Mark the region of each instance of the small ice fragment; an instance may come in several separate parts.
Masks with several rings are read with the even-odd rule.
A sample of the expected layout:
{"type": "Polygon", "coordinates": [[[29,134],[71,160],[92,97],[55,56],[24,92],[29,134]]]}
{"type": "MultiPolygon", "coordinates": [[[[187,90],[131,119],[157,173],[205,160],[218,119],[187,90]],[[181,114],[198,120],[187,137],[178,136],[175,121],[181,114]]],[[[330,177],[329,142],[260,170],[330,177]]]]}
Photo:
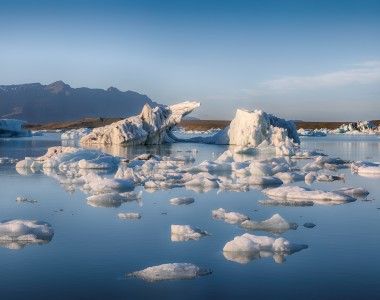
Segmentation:
{"type": "Polygon", "coordinates": [[[278,214],[274,214],[271,218],[268,219],[263,221],[259,221],[247,220],[241,223],[241,226],[244,228],[254,230],[258,230],[269,231],[277,233],[282,233],[290,229],[297,229],[298,225],[295,223],[291,223],[287,221],[278,214]]]}
{"type": "Polygon", "coordinates": [[[243,214],[236,212],[229,212],[222,208],[218,208],[220,209],[213,210],[212,213],[213,218],[218,219],[224,220],[226,222],[232,224],[239,224],[247,220],[249,220],[249,217],[243,214]]]}
{"type": "Polygon", "coordinates": [[[174,241],[180,241],[197,240],[204,236],[209,234],[207,232],[195,227],[193,227],[189,225],[171,225],[171,240],[174,241]]]}
{"type": "Polygon", "coordinates": [[[130,276],[136,277],[151,282],[167,280],[178,280],[193,279],[199,276],[203,276],[211,274],[213,272],[210,270],[201,268],[193,264],[187,263],[170,263],[149,267],[145,269],[127,274],[130,276]]]}
{"type": "Polygon", "coordinates": [[[142,216],[138,213],[132,212],[125,212],[123,213],[118,213],[118,218],[121,219],[125,220],[128,219],[140,219],[141,217],[142,216]]]}

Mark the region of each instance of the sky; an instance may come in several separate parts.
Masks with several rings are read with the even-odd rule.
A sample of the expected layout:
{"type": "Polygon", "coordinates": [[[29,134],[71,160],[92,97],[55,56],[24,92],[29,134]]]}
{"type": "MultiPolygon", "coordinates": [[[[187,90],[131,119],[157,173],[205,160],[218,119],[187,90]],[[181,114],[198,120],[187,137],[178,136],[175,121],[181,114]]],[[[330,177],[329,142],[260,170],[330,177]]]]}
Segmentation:
{"type": "Polygon", "coordinates": [[[168,104],[189,100],[199,100],[202,104],[195,116],[206,119],[229,119],[233,117],[236,108],[261,109],[279,116],[296,120],[337,120],[380,119],[380,1],[374,0],[346,1],[278,0],[246,1],[242,0],[218,1],[204,0],[162,1],[70,0],[61,1],[29,0],[0,0],[0,84],[14,84],[36,82],[47,84],[61,79],[73,87],[107,88],[113,86],[123,90],[132,90],[147,95],[158,103],[168,104]]]}

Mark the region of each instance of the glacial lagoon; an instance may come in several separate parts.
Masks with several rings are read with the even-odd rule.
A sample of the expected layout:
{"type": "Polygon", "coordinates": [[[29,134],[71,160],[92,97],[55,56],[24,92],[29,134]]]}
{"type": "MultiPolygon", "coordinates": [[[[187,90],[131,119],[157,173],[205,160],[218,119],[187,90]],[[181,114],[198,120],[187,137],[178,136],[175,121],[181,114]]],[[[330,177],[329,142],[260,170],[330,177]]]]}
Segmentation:
{"type": "MultiPolygon", "coordinates": [[[[309,186],[303,181],[288,184],[331,192],[344,187],[363,187],[369,191],[369,195],[346,204],[302,206],[263,205],[259,202],[267,198],[258,186],[242,192],[214,189],[204,192],[183,188],[149,191],[137,186],[135,192],[142,192],[141,198],[105,207],[89,206],[86,193],[79,188],[69,188],[56,179],[41,172],[18,174],[13,163],[0,165],[0,216],[2,221],[13,219],[42,220],[52,225],[54,236],[45,242],[10,245],[6,242],[0,243],[0,286],[2,299],[50,298],[55,299],[138,299],[146,298],[181,299],[207,299],[256,298],[279,299],[303,298],[308,299],[337,299],[371,298],[380,293],[380,262],[378,258],[380,243],[380,178],[360,176],[352,173],[349,168],[337,170],[334,174],[343,174],[345,179],[331,182],[314,182],[309,186]],[[257,255],[246,257],[231,257],[223,253],[224,244],[245,233],[279,238],[283,237],[293,243],[308,245],[305,249],[290,255],[257,255]],[[190,280],[176,280],[151,282],[126,275],[161,263],[191,263],[213,272],[190,280]],[[219,208],[241,213],[256,221],[266,220],[277,213],[287,220],[298,224],[298,228],[281,233],[248,230],[212,217],[211,211],[219,208]],[[171,228],[172,224],[189,225],[205,230],[209,234],[197,240],[171,241],[171,228]],[[195,202],[186,205],[172,205],[169,200],[176,197],[193,197],[195,202]],[[134,220],[119,218],[118,213],[134,212],[142,217],[134,220]],[[305,228],[303,223],[315,223],[315,228],[305,228]],[[19,197],[35,201],[15,201],[19,197]]],[[[302,149],[320,151],[330,156],[352,161],[380,161],[380,136],[329,135],[325,137],[302,137],[302,149]]],[[[101,148],[104,152],[130,159],[140,154],[149,153],[165,156],[191,155],[195,158],[194,165],[206,160],[216,160],[229,146],[182,143],[169,145],[101,148]]],[[[63,144],[58,133],[45,133],[41,136],[0,140],[0,156],[21,159],[43,155],[49,147],[63,144]]],[[[112,176],[116,171],[102,172],[103,176],[112,176]]],[[[303,160],[298,162],[301,166],[309,161],[303,160]]]]}

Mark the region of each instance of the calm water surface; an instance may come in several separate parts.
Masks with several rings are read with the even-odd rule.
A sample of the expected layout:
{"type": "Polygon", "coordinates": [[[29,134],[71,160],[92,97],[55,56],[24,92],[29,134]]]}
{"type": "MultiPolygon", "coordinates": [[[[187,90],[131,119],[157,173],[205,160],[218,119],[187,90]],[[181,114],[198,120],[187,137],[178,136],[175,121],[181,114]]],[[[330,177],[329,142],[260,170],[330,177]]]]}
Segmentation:
{"type": "MultiPolygon", "coordinates": [[[[343,205],[302,207],[273,207],[260,205],[257,201],[265,198],[258,189],[243,193],[211,191],[203,194],[181,188],[149,193],[143,190],[143,199],[140,203],[130,202],[114,208],[95,208],[86,204],[86,194],[79,190],[70,193],[54,179],[43,174],[19,175],[12,166],[0,166],[0,219],[33,219],[47,221],[53,226],[55,234],[51,242],[43,245],[30,245],[18,251],[0,247],[0,281],[1,299],[207,299],[253,298],[278,299],[380,299],[380,179],[366,178],[351,174],[350,170],[339,170],[347,176],[345,182],[315,183],[311,187],[326,190],[333,190],[345,186],[365,187],[371,193],[366,199],[343,205]],[[229,261],[223,256],[222,249],[225,243],[244,233],[244,229],[211,218],[211,210],[219,207],[244,213],[256,220],[266,219],[276,213],[300,225],[297,230],[291,230],[281,235],[292,242],[306,244],[310,248],[286,257],[286,261],[281,264],[276,263],[271,257],[254,260],[244,264],[229,261]],[[188,262],[214,270],[212,275],[186,281],[172,281],[152,283],[133,278],[126,278],[124,274],[147,267],[169,262],[188,262]],[[170,224],[189,224],[206,230],[212,234],[198,241],[170,242],[170,224]],[[169,199],[177,196],[193,196],[196,202],[187,206],[169,206],[169,199]],[[142,219],[135,221],[118,220],[117,212],[134,211],[141,213],[142,219]],[[21,195],[39,201],[35,204],[15,202],[16,197],[21,195]],[[318,225],[312,229],[307,229],[301,225],[307,221],[318,225]]],[[[303,138],[303,148],[320,150],[330,155],[352,160],[365,160],[380,161],[380,138],[375,136],[330,136],[319,138],[303,138]]],[[[115,148],[102,149],[112,154],[130,157],[147,151],[163,155],[175,155],[187,150],[197,149],[197,162],[207,159],[213,159],[226,150],[224,146],[187,144],[177,144],[158,147],[115,148]]],[[[0,140],[0,157],[21,158],[45,154],[47,148],[61,143],[56,133],[40,137],[6,140],[0,140]]],[[[257,235],[273,235],[265,232],[255,231],[257,235]]],[[[304,187],[304,182],[296,184],[304,187]]]]}

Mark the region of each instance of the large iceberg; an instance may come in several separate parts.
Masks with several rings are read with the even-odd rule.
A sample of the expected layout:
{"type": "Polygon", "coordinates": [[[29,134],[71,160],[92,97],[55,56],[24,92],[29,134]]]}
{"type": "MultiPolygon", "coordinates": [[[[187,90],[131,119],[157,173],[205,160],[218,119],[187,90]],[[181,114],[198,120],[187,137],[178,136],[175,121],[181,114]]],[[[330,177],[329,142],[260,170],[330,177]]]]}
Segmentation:
{"type": "Polygon", "coordinates": [[[339,127],[336,129],[331,131],[331,133],[338,134],[354,134],[352,135],[359,134],[380,134],[380,127],[376,126],[375,122],[369,121],[359,121],[357,122],[352,122],[347,124],[343,124],[339,127]]]}
{"type": "Polygon", "coordinates": [[[24,128],[24,126],[26,123],[25,121],[14,119],[0,119],[0,137],[20,137],[31,136],[31,131],[24,128]]]}
{"type": "Polygon", "coordinates": [[[263,148],[274,147],[278,155],[293,155],[300,141],[294,122],[278,118],[261,110],[257,110],[251,111],[242,109],[238,109],[234,118],[228,127],[212,136],[208,137],[197,137],[189,139],[189,141],[196,142],[200,142],[214,144],[227,144],[255,148],[263,148]]]}
{"type": "Polygon", "coordinates": [[[160,144],[164,142],[171,142],[176,140],[171,131],[177,124],[181,122],[182,118],[201,105],[199,102],[192,102],[188,101],[170,106],[159,106],[152,108],[147,104],[144,106],[142,111],[139,115],[130,117],[103,127],[96,128],[89,134],[81,138],[81,143],[84,144],[133,145],[148,144],[160,144]]]}

